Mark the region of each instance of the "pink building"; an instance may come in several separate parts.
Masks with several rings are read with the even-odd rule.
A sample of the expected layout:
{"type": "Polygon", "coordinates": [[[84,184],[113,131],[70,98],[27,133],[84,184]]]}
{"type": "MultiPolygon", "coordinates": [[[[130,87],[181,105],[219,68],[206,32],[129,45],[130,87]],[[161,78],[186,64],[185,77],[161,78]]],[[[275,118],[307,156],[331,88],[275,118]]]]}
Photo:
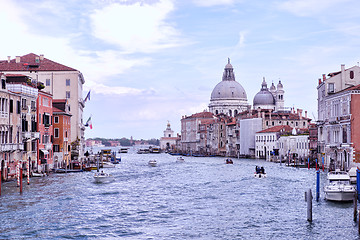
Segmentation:
{"type": "Polygon", "coordinates": [[[53,138],[53,110],[52,103],[53,99],[51,94],[43,91],[38,91],[37,108],[37,115],[38,117],[37,128],[40,134],[40,137],[38,141],[38,157],[37,161],[39,168],[39,170],[46,171],[54,167],[52,146],[53,138]]]}

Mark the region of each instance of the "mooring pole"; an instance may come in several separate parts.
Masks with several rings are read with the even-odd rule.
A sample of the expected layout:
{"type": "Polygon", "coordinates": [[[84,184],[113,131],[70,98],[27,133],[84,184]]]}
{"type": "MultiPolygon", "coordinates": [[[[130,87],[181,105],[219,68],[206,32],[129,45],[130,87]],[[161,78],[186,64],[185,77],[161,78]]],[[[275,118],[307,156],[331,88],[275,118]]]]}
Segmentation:
{"type": "Polygon", "coordinates": [[[17,183],[17,187],[20,187],[20,172],[19,174],[20,170],[20,165],[18,165],[20,164],[16,165],[16,171],[17,183]]]}
{"type": "Polygon", "coordinates": [[[358,221],[357,220],[357,192],[356,190],[353,201],[354,213],[353,211],[354,217],[354,222],[358,221]]]}
{"type": "Polygon", "coordinates": [[[316,200],[318,203],[320,196],[320,170],[317,170],[316,172],[317,176],[316,187],[316,200]]]}
{"type": "MultiPolygon", "coordinates": [[[[357,175],[357,176],[356,180],[357,179],[356,183],[357,187],[357,191],[359,192],[360,186],[360,171],[358,167],[356,171],[357,175]]],[[[358,194],[357,197],[358,200],[360,200],[359,198],[360,194],[358,194]]]]}
{"type": "Polygon", "coordinates": [[[310,169],[310,160],[308,156],[308,169],[310,169]]]}
{"type": "Polygon", "coordinates": [[[28,160],[27,162],[27,183],[29,186],[30,182],[30,165],[28,160]]]}
{"type": "Polygon", "coordinates": [[[311,189],[308,189],[307,193],[306,191],[305,194],[305,200],[307,203],[307,221],[312,222],[312,196],[311,189]]]}
{"type": "Polygon", "coordinates": [[[318,162],[317,158],[315,159],[316,163],[316,171],[318,168],[318,162]]]}
{"type": "Polygon", "coordinates": [[[1,197],[1,192],[2,178],[2,172],[0,168],[0,195],[1,197]]]}
{"type": "Polygon", "coordinates": [[[322,169],[324,173],[324,157],[322,157],[322,169]]]}
{"type": "Polygon", "coordinates": [[[20,194],[22,194],[22,181],[23,175],[22,177],[23,171],[23,170],[21,167],[19,171],[20,175],[20,194]]]}

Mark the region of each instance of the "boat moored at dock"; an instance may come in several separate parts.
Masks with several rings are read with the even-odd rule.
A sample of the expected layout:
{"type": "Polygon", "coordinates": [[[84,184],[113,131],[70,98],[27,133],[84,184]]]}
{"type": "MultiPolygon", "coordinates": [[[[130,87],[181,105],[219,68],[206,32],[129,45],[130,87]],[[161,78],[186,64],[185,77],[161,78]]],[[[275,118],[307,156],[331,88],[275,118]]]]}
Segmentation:
{"type": "Polygon", "coordinates": [[[350,182],[350,177],[348,173],[343,171],[335,170],[337,171],[332,171],[328,173],[327,178],[328,178],[328,182],[326,186],[324,187],[325,199],[331,201],[339,201],[337,202],[346,201],[351,201],[353,200],[355,196],[356,190],[355,186],[351,185],[350,182]]]}

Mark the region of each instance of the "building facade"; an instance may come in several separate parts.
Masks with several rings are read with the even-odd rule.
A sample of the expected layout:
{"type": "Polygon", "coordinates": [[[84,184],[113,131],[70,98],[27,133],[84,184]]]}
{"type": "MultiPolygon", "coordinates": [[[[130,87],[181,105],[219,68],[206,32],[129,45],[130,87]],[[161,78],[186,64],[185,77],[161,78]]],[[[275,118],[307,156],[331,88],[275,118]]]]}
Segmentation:
{"type": "Polygon", "coordinates": [[[83,121],[83,116],[84,100],[82,96],[83,86],[85,82],[84,78],[81,72],[73,68],[55,62],[44,57],[44,55],[38,55],[31,53],[23,56],[16,56],[15,60],[10,57],[6,60],[0,61],[0,72],[7,74],[20,74],[28,76],[36,82],[40,82],[44,84],[44,91],[50,93],[53,97],[53,99],[68,99],[72,116],[71,121],[71,142],[77,141],[79,144],[78,148],[79,156],[83,156],[85,144],[84,137],[84,133],[85,129],[83,121]]]}
{"type": "Polygon", "coordinates": [[[360,162],[359,146],[360,142],[358,130],[360,113],[358,107],[360,103],[359,99],[360,95],[360,66],[355,66],[345,70],[345,65],[341,65],[341,71],[328,74],[328,79],[324,73],[322,79],[319,79],[319,84],[317,88],[318,92],[318,132],[319,150],[325,161],[325,167],[332,169],[338,169],[346,170],[360,162]]]}

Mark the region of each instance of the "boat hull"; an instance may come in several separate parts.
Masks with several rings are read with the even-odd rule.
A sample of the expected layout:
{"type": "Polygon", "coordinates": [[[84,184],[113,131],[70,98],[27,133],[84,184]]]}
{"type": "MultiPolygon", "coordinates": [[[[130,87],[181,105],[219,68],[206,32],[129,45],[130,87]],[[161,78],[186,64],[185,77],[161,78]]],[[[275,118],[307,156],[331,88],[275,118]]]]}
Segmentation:
{"type": "Polygon", "coordinates": [[[254,176],[256,178],[266,178],[266,176],[267,178],[266,173],[255,173],[254,176]]]}
{"type": "Polygon", "coordinates": [[[329,191],[325,190],[325,199],[331,201],[353,201],[354,197],[355,197],[355,191],[329,191]]]}
{"type": "Polygon", "coordinates": [[[108,174],[103,174],[99,173],[101,174],[96,174],[94,175],[94,179],[95,183],[106,183],[114,181],[114,179],[112,175],[108,174]]]}

